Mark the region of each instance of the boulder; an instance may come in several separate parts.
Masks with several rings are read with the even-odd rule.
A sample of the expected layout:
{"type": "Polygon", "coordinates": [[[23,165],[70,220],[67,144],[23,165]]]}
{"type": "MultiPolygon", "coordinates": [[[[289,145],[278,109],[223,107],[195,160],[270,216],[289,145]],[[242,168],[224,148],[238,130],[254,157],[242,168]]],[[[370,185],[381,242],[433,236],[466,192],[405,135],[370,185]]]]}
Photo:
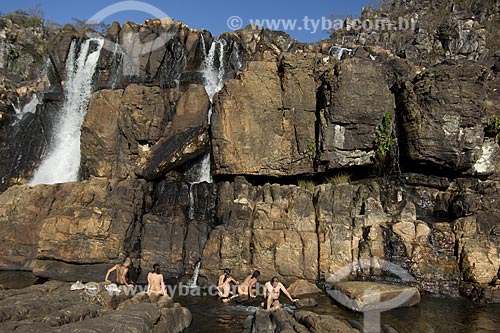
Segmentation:
{"type": "Polygon", "coordinates": [[[297,301],[293,304],[298,308],[296,309],[301,309],[305,308],[314,307],[318,305],[317,301],[313,298],[302,298],[297,301]]]}
{"type": "Polygon", "coordinates": [[[90,181],[50,185],[39,185],[34,187],[16,186],[10,188],[0,196],[1,207],[0,211],[1,231],[0,263],[3,269],[33,269],[38,276],[67,280],[101,280],[104,266],[131,254],[136,240],[133,234],[143,208],[146,191],[144,182],[136,180],[119,181],[95,178],[90,181]],[[15,207],[23,207],[22,211],[15,207]]]}
{"type": "Polygon", "coordinates": [[[417,288],[379,283],[354,281],[338,282],[332,285],[332,289],[326,291],[336,301],[345,306],[349,309],[357,312],[378,311],[385,311],[396,308],[414,306],[420,302],[420,294],[417,288]]]}
{"type": "Polygon", "coordinates": [[[295,296],[299,296],[308,294],[319,293],[323,291],[315,285],[305,280],[300,279],[295,281],[291,284],[289,286],[287,289],[291,295],[295,296]]]}
{"type": "Polygon", "coordinates": [[[350,326],[348,322],[338,319],[333,316],[329,315],[320,315],[312,312],[301,310],[294,313],[294,317],[298,322],[306,327],[310,331],[320,333],[335,332],[356,333],[360,332],[358,330],[350,326]]]}
{"type": "Polygon", "coordinates": [[[459,262],[461,263],[460,268],[464,276],[464,280],[484,284],[489,284],[497,279],[500,266],[500,237],[491,235],[487,236],[477,235],[465,236],[459,242],[461,250],[459,262]]]}
{"type": "Polygon", "coordinates": [[[330,315],[319,315],[312,312],[302,310],[291,314],[280,308],[279,310],[271,312],[257,311],[254,316],[250,316],[246,325],[244,332],[265,333],[277,332],[296,333],[306,333],[310,332],[323,333],[333,332],[354,333],[360,332],[352,327],[346,322],[338,319],[330,315]]]}
{"type": "Polygon", "coordinates": [[[124,90],[102,90],[94,93],[89,103],[89,108],[82,127],[82,167],[86,177],[94,176],[121,179],[136,177],[135,173],[144,178],[151,179],[159,178],[171,169],[205,152],[208,144],[208,133],[206,128],[209,103],[207,95],[202,85],[189,85],[184,92],[172,89],[166,90],[155,87],[148,87],[132,84],[124,90]]]}
{"type": "Polygon", "coordinates": [[[466,63],[450,64],[446,63],[436,66],[419,75],[411,82],[404,82],[397,93],[398,108],[401,112],[404,138],[402,147],[405,154],[414,162],[434,165],[459,171],[466,171],[476,165],[475,172],[484,174],[495,169],[487,166],[493,163],[488,160],[494,157],[489,148],[483,145],[485,133],[484,129],[488,125],[489,117],[487,113],[488,89],[488,83],[480,78],[487,76],[487,69],[479,65],[466,63]]]}
{"type": "MultiPolygon", "coordinates": [[[[395,106],[394,97],[385,82],[383,66],[368,59],[354,57],[332,65],[320,76],[321,86],[318,91],[319,131],[318,157],[321,164],[324,168],[331,169],[368,165],[372,164],[377,148],[375,141],[377,137],[377,130],[386,115],[393,116],[395,106]]],[[[392,127],[385,130],[392,133],[392,127]]]]}
{"type": "Polygon", "coordinates": [[[316,147],[314,127],[315,120],[316,100],[315,95],[316,87],[313,70],[314,54],[287,54],[279,61],[252,61],[247,63],[237,79],[227,81],[224,88],[215,97],[211,132],[215,174],[234,174],[287,176],[312,172],[316,147]]]}

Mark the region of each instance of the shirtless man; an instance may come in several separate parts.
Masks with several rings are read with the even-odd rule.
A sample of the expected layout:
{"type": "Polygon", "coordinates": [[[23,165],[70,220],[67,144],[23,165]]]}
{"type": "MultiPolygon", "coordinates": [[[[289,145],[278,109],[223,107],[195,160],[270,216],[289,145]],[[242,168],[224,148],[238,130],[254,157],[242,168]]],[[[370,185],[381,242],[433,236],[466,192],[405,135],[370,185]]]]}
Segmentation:
{"type": "Polygon", "coordinates": [[[224,268],[224,274],[221,275],[218,280],[218,285],[217,287],[218,295],[222,300],[223,302],[227,302],[232,299],[231,294],[231,282],[237,284],[239,283],[230,275],[230,271],[227,267],[225,270],[224,268]]]}
{"type": "Polygon", "coordinates": [[[105,282],[110,283],[109,276],[111,272],[116,271],[116,284],[121,285],[129,286],[126,276],[128,271],[131,264],[131,262],[130,258],[126,258],[123,263],[124,264],[117,264],[115,265],[107,271],[105,278],[105,282]]]}
{"type": "Polygon", "coordinates": [[[243,282],[239,285],[238,286],[238,294],[241,295],[247,295],[252,298],[255,298],[256,296],[253,288],[257,282],[257,279],[260,274],[260,271],[256,270],[250,275],[245,278],[243,282]]]}
{"type": "Polygon", "coordinates": [[[160,267],[159,264],[154,264],[153,267],[153,271],[148,273],[147,279],[148,279],[147,295],[153,294],[166,295],[164,280],[164,278],[160,271],[160,267]]]}
{"type": "Polygon", "coordinates": [[[265,284],[264,289],[265,305],[265,310],[276,310],[280,308],[279,298],[281,290],[294,304],[299,299],[293,299],[284,286],[281,282],[279,282],[277,277],[273,277],[270,281],[265,284]]]}

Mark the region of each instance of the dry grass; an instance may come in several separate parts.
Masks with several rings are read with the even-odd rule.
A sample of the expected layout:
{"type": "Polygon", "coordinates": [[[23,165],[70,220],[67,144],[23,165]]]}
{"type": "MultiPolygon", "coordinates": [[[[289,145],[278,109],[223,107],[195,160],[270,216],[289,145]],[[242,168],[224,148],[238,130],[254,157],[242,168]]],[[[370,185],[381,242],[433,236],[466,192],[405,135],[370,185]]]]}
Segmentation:
{"type": "Polygon", "coordinates": [[[351,179],[349,174],[345,173],[339,173],[339,174],[327,178],[327,182],[333,185],[346,184],[350,183],[351,179]]]}
{"type": "Polygon", "coordinates": [[[315,185],[313,181],[304,179],[300,179],[302,180],[298,180],[298,186],[309,191],[309,192],[314,193],[314,191],[315,185]]]}

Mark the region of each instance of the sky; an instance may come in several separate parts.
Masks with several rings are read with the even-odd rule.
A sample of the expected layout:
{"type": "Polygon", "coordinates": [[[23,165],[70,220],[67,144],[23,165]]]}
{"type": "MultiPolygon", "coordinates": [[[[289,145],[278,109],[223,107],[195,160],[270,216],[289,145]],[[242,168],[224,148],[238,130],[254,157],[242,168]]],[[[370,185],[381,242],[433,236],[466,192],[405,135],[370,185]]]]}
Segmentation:
{"type": "Polygon", "coordinates": [[[38,5],[43,9],[45,19],[60,24],[73,23],[73,17],[84,21],[94,18],[109,23],[116,21],[123,23],[130,20],[141,24],[147,18],[156,18],[165,14],[177,21],[181,21],[192,28],[197,29],[205,28],[216,36],[224,32],[237,29],[253,23],[277,30],[285,31],[298,40],[304,42],[314,42],[328,37],[327,29],[337,22],[333,19],[348,16],[359,17],[363,6],[378,4],[378,0],[307,0],[303,1],[289,0],[270,0],[232,1],[212,0],[208,1],[192,0],[155,0],[133,1],[103,0],[0,0],[0,11],[5,14],[19,9],[26,10],[38,5]],[[103,12],[110,5],[114,6],[103,12]],[[96,17],[99,13],[103,14],[96,17]]]}

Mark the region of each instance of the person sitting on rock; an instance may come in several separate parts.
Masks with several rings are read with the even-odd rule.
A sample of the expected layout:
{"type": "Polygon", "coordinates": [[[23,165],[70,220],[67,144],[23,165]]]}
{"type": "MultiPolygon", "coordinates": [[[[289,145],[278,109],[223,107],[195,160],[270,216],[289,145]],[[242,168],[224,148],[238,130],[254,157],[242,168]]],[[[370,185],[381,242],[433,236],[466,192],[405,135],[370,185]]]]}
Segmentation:
{"type": "Polygon", "coordinates": [[[218,280],[218,283],[217,287],[218,295],[222,300],[223,302],[227,302],[233,298],[231,290],[231,283],[239,284],[238,283],[230,274],[230,270],[227,268],[224,269],[224,274],[221,275],[218,280]]]}
{"type": "Polygon", "coordinates": [[[131,262],[130,258],[126,258],[122,264],[117,264],[115,265],[107,271],[105,278],[105,282],[110,283],[109,276],[111,272],[115,271],[116,277],[116,284],[121,285],[129,286],[127,279],[127,273],[131,264],[131,262]]]}
{"type": "Polygon", "coordinates": [[[265,301],[261,305],[267,310],[276,310],[280,308],[280,301],[279,303],[280,291],[282,291],[294,304],[299,299],[293,299],[282,283],[278,281],[278,277],[273,277],[270,281],[265,283],[264,290],[264,295],[265,301]]]}
{"type": "Polygon", "coordinates": [[[257,279],[260,275],[260,271],[256,270],[250,275],[246,277],[242,283],[238,285],[238,294],[241,295],[247,295],[251,298],[255,298],[256,296],[254,291],[256,283],[257,283],[257,279]]]}
{"type": "Polygon", "coordinates": [[[153,294],[154,295],[166,295],[164,279],[163,275],[160,270],[160,265],[156,263],[156,264],[153,265],[153,271],[148,273],[147,277],[148,283],[147,290],[147,294],[149,295],[153,294]]]}

